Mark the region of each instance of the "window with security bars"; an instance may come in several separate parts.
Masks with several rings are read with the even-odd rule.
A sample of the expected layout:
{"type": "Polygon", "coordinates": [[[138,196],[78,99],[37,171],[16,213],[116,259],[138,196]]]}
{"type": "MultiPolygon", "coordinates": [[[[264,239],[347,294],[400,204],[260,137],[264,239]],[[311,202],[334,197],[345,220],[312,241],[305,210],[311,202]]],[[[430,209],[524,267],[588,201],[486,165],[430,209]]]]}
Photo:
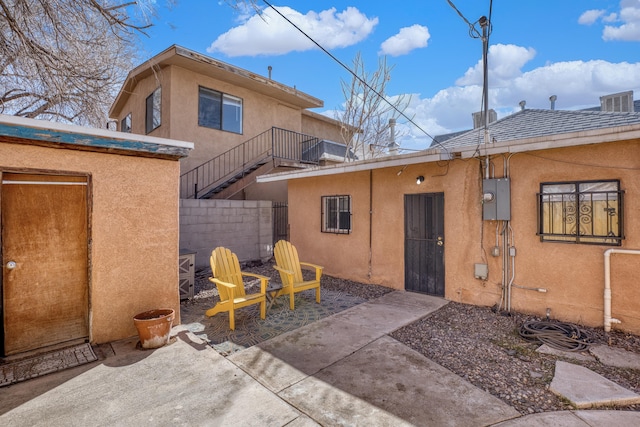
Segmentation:
{"type": "Polygon", "coordinates": [[[336,196],[322,196],[322,232],[341,234],[349,234],[351,231],[351,197],[347,195],[340,195],[336,196]]]}
{"type": "Polygon", "coordinates": [[[623,199],[624,191],[620,191],[620,183],[616,179],[606,181],[585,181],[550,183],[542,183],[538,195],[538,234],[542,241],[546,241],[619,246],[624,238],[623,227],[623,199]]]}

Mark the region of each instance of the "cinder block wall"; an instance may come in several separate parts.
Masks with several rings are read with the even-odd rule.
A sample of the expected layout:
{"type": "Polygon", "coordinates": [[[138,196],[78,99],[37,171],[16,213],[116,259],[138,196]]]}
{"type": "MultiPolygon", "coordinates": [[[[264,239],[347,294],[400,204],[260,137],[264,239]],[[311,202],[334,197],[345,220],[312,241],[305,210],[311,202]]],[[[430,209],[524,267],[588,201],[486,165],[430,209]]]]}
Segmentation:
{"type": "Polygon", "coordinates": [[[273,256],[272,237],[273,230],[272,221],[272,201],[236,200],[180,199],[180,248],[196,251],[196,269],[208,266],[211,250],[218,246],[223,246],[228,248],[236,254],[241,262],[255,260],[265,261],[273,256]]]}

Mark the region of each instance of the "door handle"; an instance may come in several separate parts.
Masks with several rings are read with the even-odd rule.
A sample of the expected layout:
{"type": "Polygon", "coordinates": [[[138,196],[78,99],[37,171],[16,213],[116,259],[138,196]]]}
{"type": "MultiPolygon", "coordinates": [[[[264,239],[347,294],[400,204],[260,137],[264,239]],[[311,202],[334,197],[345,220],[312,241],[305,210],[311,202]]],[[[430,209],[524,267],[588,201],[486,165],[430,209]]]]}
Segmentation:
{"type": "Polygon", "coordinates": [[[7,261],[6,268],[9,270],[15,269],[17,266],[16,262],[13,261],[9,261],[8,263],[7,261]]]}
{"type": "Polygon", "coordinates": [[[443,246],[443,244],[444,244],[441,236],[438,236],[437,239],[437,245],[439,246],[443,246]]]}

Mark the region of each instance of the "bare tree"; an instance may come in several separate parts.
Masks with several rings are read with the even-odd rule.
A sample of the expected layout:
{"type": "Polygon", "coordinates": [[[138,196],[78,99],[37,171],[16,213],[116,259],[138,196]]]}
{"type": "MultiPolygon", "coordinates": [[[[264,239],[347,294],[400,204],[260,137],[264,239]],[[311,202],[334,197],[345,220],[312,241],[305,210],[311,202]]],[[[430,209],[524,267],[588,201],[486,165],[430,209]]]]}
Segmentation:
{"type": "MultiPolygon", "coordinates": [[[[367,72],[360,53],[357,53],[353,61],[352,75],[351,82],[341,81],[342,92],[345,98],[344,108],[336,114],[336,119],[343,123],[342,132],[343,141],[360,159],[375,157],[387,152],[391,140],[389,119],[394,119],[403,114],[410,101],[410,97],[405,95],[390,97],[386,95],[387,84],[391,77],[392,66],[387,66],[386,57],[379,58],[378,67],[374,72],[367,72]]],[[[399,135],[394,135],[394,139],[399,135]]]]}
{"type": "Polygon", "coordinates": [[[87,0],[0,0],[0,113],[100,127],[104,127],[108,108],[134,61],[136,37],[148,27],[146,15],[152,11],[150,0],[133,1],[87,0]],[[137,11],[138,16],[130,16],[137,11]]]}

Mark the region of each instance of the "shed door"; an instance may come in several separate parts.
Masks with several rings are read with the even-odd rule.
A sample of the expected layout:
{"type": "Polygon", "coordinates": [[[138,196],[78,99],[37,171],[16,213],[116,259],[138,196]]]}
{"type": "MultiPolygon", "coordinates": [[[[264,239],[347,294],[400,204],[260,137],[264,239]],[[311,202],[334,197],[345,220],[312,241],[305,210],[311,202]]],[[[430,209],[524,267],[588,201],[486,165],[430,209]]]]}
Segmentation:
{"type": "Polygon", "coordinates": [[[444,193],[428,193],[424,194],[405,195],[405,290],[412,291],[444,297],[444,193]]]}
{"type": "Polygon", "coordinates": [[[2,287],[3,353],[8,355],[88,337],[88,258],[87,181],[85,177],[56,176],[2,173],[1,197],[2,287]]]}

